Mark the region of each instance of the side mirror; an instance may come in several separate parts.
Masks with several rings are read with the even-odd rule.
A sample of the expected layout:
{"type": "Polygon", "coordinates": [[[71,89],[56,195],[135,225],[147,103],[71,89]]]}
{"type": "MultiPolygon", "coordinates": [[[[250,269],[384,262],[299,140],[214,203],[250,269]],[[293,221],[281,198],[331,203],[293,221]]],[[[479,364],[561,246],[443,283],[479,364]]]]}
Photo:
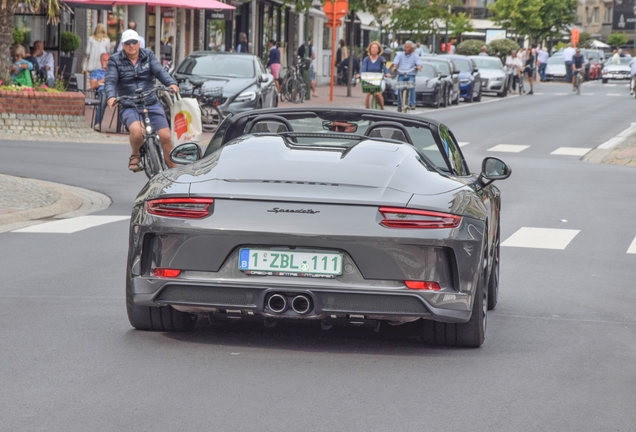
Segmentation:
{"type": "Polygon", "coordinates": [[[259,82],[262,83],[266,83],[270,82],[270,76],[272,80],[273,78],[273,76],[269,74],[261,74],[259,77],[259,82]]]}
{"type": "Polygon", "coordinates": [[[483,160],[482,165],[482,170],[478,178],[478,182],[479,182],[485,186],[491,183],[496,180],[504,180],[511,176],[512,170],[506,163],[501,160],[497,158],[492,157],[488,157],[483,160]]]}
{"type": "Polygon", "coordinates": [[[174,148],[170,153],[170,160],[175,163],[181,165],[186,165],[195,162],[201,158],[201,149],[198,144],[194,143],[184,143],[174,148]]]}

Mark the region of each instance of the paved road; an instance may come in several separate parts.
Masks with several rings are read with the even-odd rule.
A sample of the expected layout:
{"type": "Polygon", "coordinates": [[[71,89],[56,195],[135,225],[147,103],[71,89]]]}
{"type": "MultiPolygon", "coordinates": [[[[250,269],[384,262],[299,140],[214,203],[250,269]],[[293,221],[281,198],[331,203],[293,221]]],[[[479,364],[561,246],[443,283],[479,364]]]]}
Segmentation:
{"type": "MultiPolygon", "coordinates": [[[[636,255],[627,253],[636,234],[634,219],[634,168],[582,163],[577,156],[551,154],[562,147],[592,148],[631,125],[635,103],[623,86],[605,87],[600,84],[585,85],[582,96],[570,95],[566,86],[542,85],[535,95],[424,113],[446,123],[454,131],[474,171],[486,155],[498,155],[513,167],[513,177],[499,185],[503,192],[502,263],[500,304],[489,316],[489,331],[485,345],[477,350],[426,348],[402,328],[376,333],[368,329],[335,329],[325,332],[313,326],[281,326],[268,330],[257,324],[201,325],[190,335],[134,332],[127,322],[124,303],[125,256],[127,248],[127,221],[114,222],[71,233],[0,233],[0,366],[3,390],[0,394],[2,431],[135,430],[339,431],[343,430],[536,431],[636,431],[635,391],[636,327],[634,269],[636,255]]],[[[0,142],[0,171],[94,189],[113,197],[113,206],[100,214],[126,215],[144,178],[126,172],[127,147],[112,145],[0,142]]]]}

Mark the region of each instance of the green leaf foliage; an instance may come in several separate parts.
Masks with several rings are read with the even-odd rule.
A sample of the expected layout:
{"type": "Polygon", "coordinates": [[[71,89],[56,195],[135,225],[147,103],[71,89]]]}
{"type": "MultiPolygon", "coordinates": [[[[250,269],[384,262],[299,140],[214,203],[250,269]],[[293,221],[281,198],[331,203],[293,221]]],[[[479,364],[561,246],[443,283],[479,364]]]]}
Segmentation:
{"type": "Polygon", "coordinates": [[[457,45],[456,53],[462,55],[477,55],[480,53],[481,49],[484,45],[484,41],[478,40],[466,40],[457,45]]]}
{"type": "Polygon", "coordinates": [[[612,46],[616,47],[627,44],[629,40],[628,36],[623,33],[611,33],[607,39],[607,43],[612,46]]]}
{"type": "Polygon", "coordinates": [[[397,32],[406,32],[415,35],[419,35],[430,32],[440,32],[437,23],[450,17],[447,6],[455,3],[445,0],[392,0],[389,4],[390,9],[385,14],[389,21],[388,29],[397,32]]]}
{"type": "Polygon", "coordinates": [[[576,11],[579,0],[498,0],[488,7],[494,15],[494,22],[507,29],[513,29],[520,35],[526,35],[536,40],[558,36],[563,31],[568,30],[568,26],[576,22],[576,11]]]}
{"type": "Polygon", "coordinates": [[[493,41],[488,45],[488,54],[492,56],[496,56],[500,58],[505,64],[505,59],[507,55],[509,55],[511,51],[515,50],[516,51],[520,48],[518,44],[514,41],[509,39],[502,39],[493,41]]]}
{"type": "Polygon", "coordinates": [[[451,15],[449,19],[449,28],[451,32],[453,37],[460,38],[464,33],[471,32],[475,31],[471,18],[464,12],[459,12],[461,13],[451,15]]]}
{"type": "Polygon", "coordinates": [[[25,38],[25,34],[23,30],[16,28],[13,29],[12,36],[13,42],[16,44],[21,44],[24,42],[25,38]]]}
{"type": "Polygon", "coordinates": [[[65,31],[61,33],[61,51],[66,52],[72,52],[76,51],[79,47],[81,43],[79,36],[72,32],[65,31]]]}
{"type": "Polygon", "coordinates": [[[579,36],[579,41],[577,45],[578,47],[586,49],[589,49],[593,48],[592,43],[594,39],[590,33],[586,32],[581,32],[579,36]]]}

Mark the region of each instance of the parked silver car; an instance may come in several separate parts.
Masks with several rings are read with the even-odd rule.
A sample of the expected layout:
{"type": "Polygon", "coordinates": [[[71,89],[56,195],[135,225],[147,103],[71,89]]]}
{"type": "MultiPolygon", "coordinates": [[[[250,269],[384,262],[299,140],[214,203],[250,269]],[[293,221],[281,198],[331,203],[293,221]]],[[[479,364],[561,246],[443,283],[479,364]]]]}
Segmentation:
{"type": "Polygon", "coordinates": [[[615,80],[631,80],[631,68],[629,65],[631,58],[627,57],[620,57],[618,58],[612,58],[608,59],[601,73],[602,81],[605,85],[610,79],[615,80]]]}
{"type": "Polygon", "coordinates": [[[558,56],[554,56],[549,58],[547,64],[545,74],[546,72],[546,81],[559,80],[566,80],[566,68],[565,63],[562,56],[558,56]]]}
{"type": "Polygon", "coordinates": [[[498,57],[484,56],[469,56],[473,60],[478,68],[481,76],[482,92],[487,93],[495,93],[500,97],[505,97],[507,94],[507,75],[504,67],[501,61],[498,57]]]}

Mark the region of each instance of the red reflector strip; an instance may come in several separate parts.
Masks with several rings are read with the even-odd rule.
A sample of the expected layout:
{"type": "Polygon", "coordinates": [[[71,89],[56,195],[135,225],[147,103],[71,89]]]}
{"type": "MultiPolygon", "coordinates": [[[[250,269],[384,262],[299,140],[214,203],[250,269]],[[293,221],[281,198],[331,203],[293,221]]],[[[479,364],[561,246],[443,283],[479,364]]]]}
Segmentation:
{"type": "Polygon", "coordinates": [[[437,291],[441,290],[441,288],[437,282],[419,281],[405,281],[405,285],[410,289],[423,290],[428,290],[437,291]]]}
{"type": "Polygon", "coordinates": [[[146,202],[146,211],[151,214],[159,216],[194,219],[209,216],[210,213],[209,208],[215,201],[211,198],[168,198],[152,200],[146,202]]]}
{"type": "Polygon", "coordinates": [[[161,277],[172,278],[180,276],[181,270],[177,269],[159,268],[157,268],[153,270],[152,275],[156,277],[161,277]]]}
{"type": "Polygon", "coordinates": [[[381,212],[384,218],[381,223],[384,226],[392,228],[408,228],[435,229],[454,228],[458,227],[461,222],[462,217],[457,215],[443,213],[424,210],[386,207],[380,207],[379,211],[381,212]]]}

